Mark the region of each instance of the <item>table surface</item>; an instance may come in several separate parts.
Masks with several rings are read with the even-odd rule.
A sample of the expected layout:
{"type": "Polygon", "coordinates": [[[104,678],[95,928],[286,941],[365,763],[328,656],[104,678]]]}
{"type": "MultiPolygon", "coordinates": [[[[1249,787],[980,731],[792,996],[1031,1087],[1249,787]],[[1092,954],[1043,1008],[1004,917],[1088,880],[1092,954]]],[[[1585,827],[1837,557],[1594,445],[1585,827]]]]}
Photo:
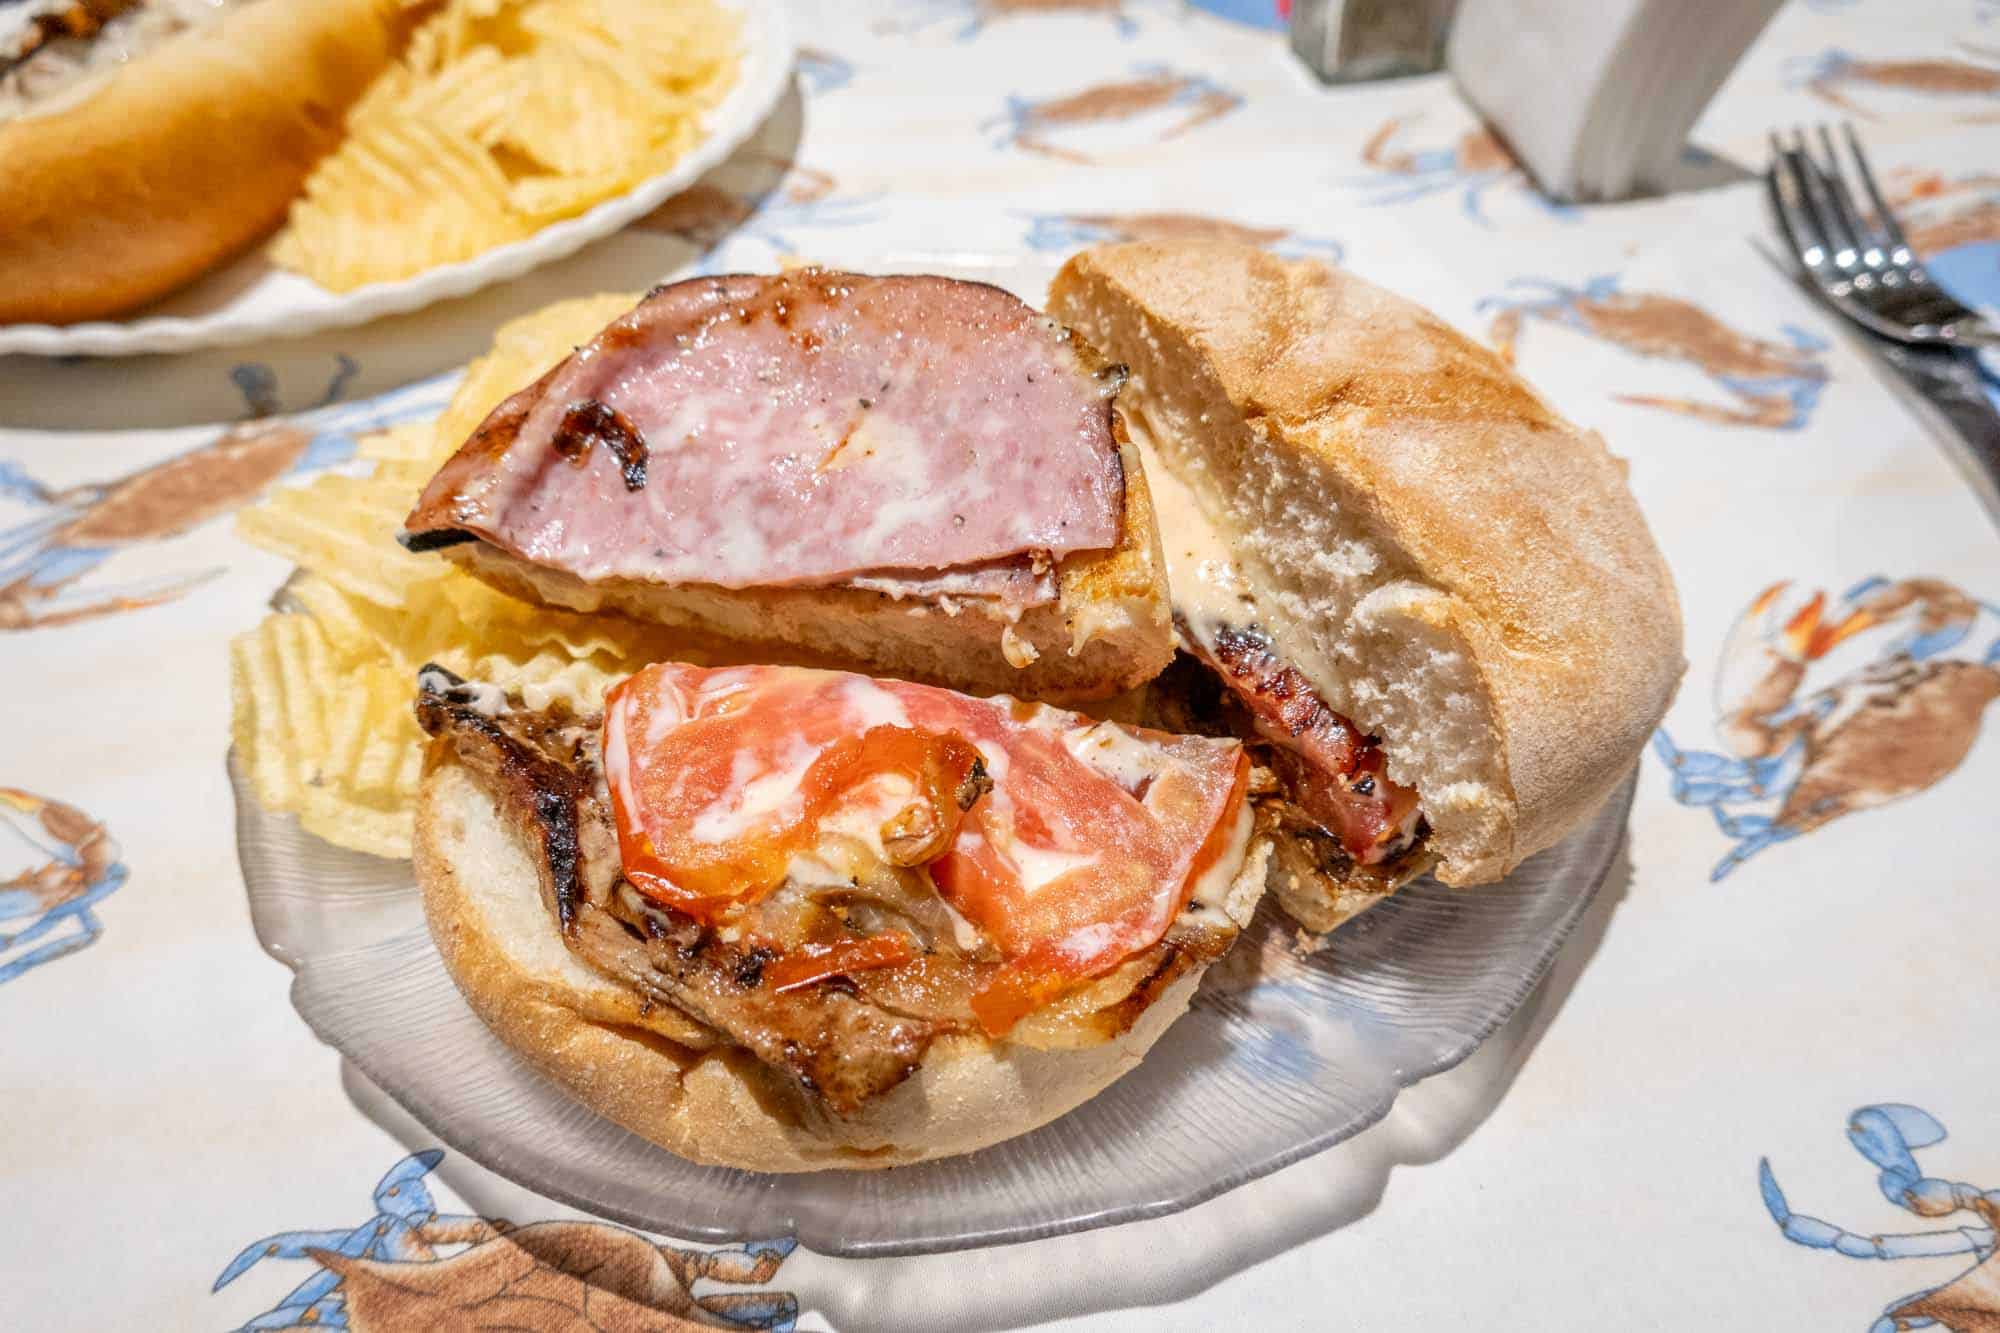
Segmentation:
{"type": "Polygon", "coordinates": [[[163,487],[122,525],[98,521],[139,480],[254,414],[318,408],[296,476],[344,461],[359,430],[434,407],[498,321],[566,293],[636,288],[672,270],[767,267],[800,256],[866,268],[1002,265],[1104,239],[1215,232],[1343,262],[1512,351],[1525,375],[1619,453],[1680,586],[1690,672],[1642,767],[1627,853],[1543,988],[1467,1065],[1411,1089],[1385,1121],[1343,1146],[1177,1216],[1030,1245],[898,1261],[833,1261],[772,1239],[712,1251],[590,1223],[563,1233],[570,1267],[642,1256],[656,1271],[656,1326],[991,1328],[1076,1319],[1113,1327],[1867,1328],[1890,1309],[1962,1330],[2000,1328],[2000,1043],[1993,1040],[1995,870],[1985,849],[2000,771],[2000,541],[1947,456],[1859,347],[1772,264],[1757,168],[1768,128],[1847,117],[1860,126],[1940,275],[2000,305],[2000,6],[1989,0],[1811,0],[1784,8],[1703,118],[1673,194],[1572,210],[1540,201],[1440,77],[1326,92],[1291,59],[1267,0],[827,3],[795,6],[803,50],[796,92],[709,190],[515,286],[374,326],[277,345],[130,362],[0,363],[0,686],[0,960],[4,1323],[15,1328],[339,1324],[356,1284],[398,1283],[412,1324],[488,1292],[510,1253],[491,1226],[576,1218],[449,1153],[310,1035],[286,1002],[289,973],[256,949],[237,867],[224,757],[229,637],[255,623],[286,568],[233,535],[227,486],[163,487]]]}

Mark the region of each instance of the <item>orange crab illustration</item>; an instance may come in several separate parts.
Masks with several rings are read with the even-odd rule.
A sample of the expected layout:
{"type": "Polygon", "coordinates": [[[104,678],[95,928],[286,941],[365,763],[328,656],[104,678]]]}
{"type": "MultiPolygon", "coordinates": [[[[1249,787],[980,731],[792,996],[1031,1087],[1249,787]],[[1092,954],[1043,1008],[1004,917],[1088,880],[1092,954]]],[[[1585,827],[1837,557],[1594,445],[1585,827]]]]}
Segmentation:
{"type": "Polygon", "coordinates": [[[1071,94],[1041,99],[1008,97],[1005,111],[988,125],[1002,129],[996,146],[1011,147],[1086,166],[1121,148],[1170,140],[1236,110],[1245,100],[1238,94],[1200,75],[1178,72],[1162,65],[1137,67],[1132,78],[1094,85],[1071,94]],[[1117,132],[1117,144],[1103,145],[1101,132],[1108,127],[1117,132]]]}
{"type": "Polygon", "coordinates": [[[1912,248],[1929,261],[1963,245],[2000,244],[2000,174],[1978,171],[1949,175],[1941,171],[1903,168],[1891,171],[1888,183],[1888,201],[1900,218],[1912,248]]]}
{"type": "Polygon", "coordinates": [[[119,848],[102,824],[74,806],[16,788],[0,787],[0,828],[12,836],[1,841],[26,854],[26,863],[0,883],[0,928],[26,922],[19,928],[0,933],[0,983],[14,980],[34,968],[87,947],[103,932],[95,908],[125,883],[128,872],[119,859],[119,848]]]}
{"type": "Polygon", "coordinates": [[[1258,246],[1289,256],[1313,255],[1334,263],[1340,260],[1344,248],[1333,238],[1311,236],[1283,227],[1257,226],[1213,215],[1180,212],[1033,214],[1026,242],[1032,249],[1064,251],[1082,245],[1130,241],[1213,239],[1258,246]]]}
{"type": "Polygon", "coordinates": [[[118,554],[188,534],[250,502],[284,476],[330,466],[351,457],[358,435],[415,417],[433,415],[441,408],[450,384],[435,378],[368,400],[323,409],[289,421],[260,421],[234,426],[207,443],[107,481],[54,488],[17,463],[0,458],[0,505],[26,507],[27,517],[8,524],[0,507],[0,631],[47,628],[173,601],[223,572],[219,567],[149,575],[128,583],[100,585],[93,577],[98,568],[118,554]]]}
{"type": "Polygon", "coordinates": [[[675,236],[700,250],[702,257],[694,272],[713,272],[723,244],[737,238],[760,242],[781,257],[797,253],[801,247],[790,237],[796,227],[836,227],[860,224],[875,218],[875,197],[841,197],[831,174],[768,154],[746,154],[667,201],[631,226],[638,230],[675,236]],[[745,165],[780,179],[777,185],[749,181],[731,172],[745,165]]]}
{"type": "Polygon", "coordinates": [[[1668,767],[1676,801],[1708,808],[1733,847],[1711,873],[1718,880],[1758,853],[1841,818],[1919,794],[1953,773],[1974,749],[1986,708],[2000,697],[2000,611],[1938,578],[1866,579],[1835,600],[1780,582],[1762,591],[1744,612],[1726,642],[1716,680],[1715,729],[1722,752],[1683,750],[1663,728],[1654,736],[1654,751],[1668,767]]]}
{"type": "Polygon", "coordinates": [[[20,470],[0,462],[0,489],[49,512],[0,533],[0,629],[20,630],[54,625],[154,605],[176,598],[221,571],[213,570],[158,577],[119,587],[80,592],[73,587],[115,550],[180,536],[252,500],[299,461],[310,439],[305,432],[282,425],[231,429],[211,443],[112,481],[54,490],[37,483],[20,470]]]}
{"type": "Polygon", "coordinates": [[[2000,93],[2000,52],[1961,42],[1961,49],[1971,60],[1950,56],[1897,60],[1863,59],[1836,48],[1787,62],[1784,73],[1787,82],[1844,111],[1871,121],[1883,119],[1879,109],[1871,104],[1884,94],[1955,103],[1969,107],[1960,120],[1977,123],[1994,119],[2000,114],[2000,93]],[[1864,89],[1877,96],[1862,99],[1864,89]]]}
{"type": "Polygon", "coordinates": [[[1564,218],[1576,216],[1573,209],[1547,198],[1535,189],[1510,149],[1484,123],[1466,130],[1449,143],[1417,148],[1404,146],[1412,117],[1387,119],[1368,139],[1361,152],[1361,162],[1377,174],[1347,183],[1365,191],[1363,202],[1369,206],[1395,205],[1446,191],[1461,190],[1461,206],[1468,219],[1490,227],[1483,205],[1486,192],[1500,186],[1515,187],[1548,214],[1564,218]]]}
{"type": "Polygon", "coordinates": [[[887,34],[913,32],[944,22],[960,21],[953,35],[957,41],[968,41],[980,35],[988,26],[1007,19],[1027,16],[1062,14],[1109,19],[1120,36],[1128,37],[1137,32],[1137,25],[1127,13],[1125,0],[913,0],[905,17],[877,22],[876,30],[887,34]]]}
{"type": "Polygon", "coordinates": [[[1744,333],[1687,300],[1659,293],[1623,291],[1615,274],[1589,278],[1580,288],[1542,279],[1516,279],[1505,294],[1480,302],[1479,310],[1493,313],[1488,338],[1511,364],[1527,320],[1534,319],[1570,328],[1644,358],[1680,362],[1697,368],[1732,400],[1726,404],[1654,395],[1618,394],[1618,401],[1672,412],[1714,424],[1793,430],[1806,425],[1830,376],[1823,355],[1830,345],[1825,339],[1791,325],[1780,326],[1785,342],[1744,333]]]}
{"type": "Polygon", "coordinates": [[[458,1333],[507,1328],[574,1330],[578,1333],[685,1333],[716,1328],[757,1329],[788,1333],[796,1326],[797,1300],[787,1292],[749,1291],[696,1295],[693,1288],[702,1280],[754,1286],[770,1281],[796,1244],[787,1238],[708,1250],[659,1244],[623,1227],[596,1221],[550,1221],[517,1226],[505,1220],[439,1212],[425,1179],[445,1156],[434,1148],[405,1158],[390,1168],[373,1190],[376,1215],[351,1229],[280,1232],[244,1247],[213,1284],[218,1291],[266,1259],[306,1259],[318,1269],[270,1310],[241,1326],[246,1329],[346,1329],[366,1333],[421,1329],[458,1333]]]}

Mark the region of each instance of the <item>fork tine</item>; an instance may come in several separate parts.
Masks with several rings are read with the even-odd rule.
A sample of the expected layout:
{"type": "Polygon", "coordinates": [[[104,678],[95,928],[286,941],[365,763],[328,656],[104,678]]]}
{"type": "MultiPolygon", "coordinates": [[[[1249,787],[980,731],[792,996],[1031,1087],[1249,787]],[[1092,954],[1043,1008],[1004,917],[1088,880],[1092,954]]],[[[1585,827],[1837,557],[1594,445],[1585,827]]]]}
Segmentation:
{"type": "Polygon", "coordinates": [[[1806,202],[1819,224],[1819,231],[1831,252],[1829,257],[1838,268],[1844,271],[1851,265],[1856,247],[1855,238],[1839,217],[1832,195],[1832,187],[1825,173],[1813,159],[1803,130],[1794,130],[1794,147],[1790,155],[1799,174],[1806,202]]]}
{"type": "Polygon", "coordinates": [[[1880,191],[1870,165],[1850,122],[1842,122],[1843,134],[1858,175],[1870,199],[1879,231],[1886,236],[1891,246],[1907,253],[1910,248],[1898,221],[1880,191]]]}
{"type": "Polygon", "coordinates": [[[1827,186],[1827,192],[1840,229],[1845,234],[1850,248],[1857,251],[1874,251],[1874,261],[1879,261],[1883,247],[1876,245],[1871,234],[1861,223],[1854,195],[1848,183],[1828,127],[1823,123],[1817,126],[1817,134],[1823,154],[1823,161],[1813,160],[1827,186]]]}
{"type": "Polygon", "coordinates": [[[1795,148],[1787,147],[1774,134],[1773,143],[1776,152],[1772,172],[1775,196],[1780,202],[1788,233],[1792,236],[1795,252],[1801,262],[1818,277],[1831,267],[1826,230],[1808,189],[1800,153],[1795,148]]]}
{"type": "Polygon", "coordinates": [[[1796,184],[1787,170],[1783,145],[1775,131],[1769,135],[1772,152],[1771,163],[1764,176],[1771,211],[1790,245],[1792,258],[1803,264],[1808,262],[1806,256],[1815,243],[1804,229],[1799,215],[1800,207],[1796,199],[1796,184]]]}

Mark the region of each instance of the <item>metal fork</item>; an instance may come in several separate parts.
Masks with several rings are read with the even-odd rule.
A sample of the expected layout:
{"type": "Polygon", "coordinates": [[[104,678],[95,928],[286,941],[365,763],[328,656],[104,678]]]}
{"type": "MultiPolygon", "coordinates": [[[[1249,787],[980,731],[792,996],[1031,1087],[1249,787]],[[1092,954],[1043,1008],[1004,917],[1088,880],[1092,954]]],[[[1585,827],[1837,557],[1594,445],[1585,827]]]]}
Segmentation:
{"type": "Polygon", "coordinates": [[[1797,259],[1820,292],[1842,313],[1875,333],[1908,344],[1966,347],[2000,346],[2000,331],[1939,288],[1924,269],[1883,197],[1851,125],[1841,126],[1855,172],[1872,205],[1872,215],[1863,215],[1827,126],[1816,127],[1822,155],[1815,159],[1803,130],[1794,130],[1789,144],[1775,131],[1770,137],[1774,158],[1765,178],[1773,211],[1797,259]]]}

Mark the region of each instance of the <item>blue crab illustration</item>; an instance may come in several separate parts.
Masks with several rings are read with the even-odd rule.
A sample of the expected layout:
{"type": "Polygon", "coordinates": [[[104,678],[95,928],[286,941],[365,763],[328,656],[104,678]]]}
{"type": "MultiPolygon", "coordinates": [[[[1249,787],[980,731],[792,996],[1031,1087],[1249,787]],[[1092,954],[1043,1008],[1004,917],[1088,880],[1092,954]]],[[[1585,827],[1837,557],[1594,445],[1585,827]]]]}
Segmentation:
{"type": "Polygon", "coordinates": [[[1156,143],[1176,138],[1243,105],[1243,96],[1202,75],[1180,72],[1161,64],[1134,66],[1131,78],[1092,86],[1068,95],[1037,99],[1009,95],[1003,113],[985,122],[982,128],[999,130],[994,146],[999,149],[1015,148],[1079,164],[1092,165],[1095,159],[1087,153],[1055,142],[1056,137],[1083,127],[1151,119],[1159,123],[1152,137],[1156,143]]]}
{"type": "Polygon", "coordinates": [[[1363,147],[1361,161],[1378,174],[1340,183],[1364,191],[1363,205],[1373,207],[1399,204],[1450,191],[1461,191],[1461,207],[1467,218],[1487,228],[1494,225],[1483,210],[1484,197],[1493,187],[1514,187],[1548,215],[1568,220],[1578,216],[1573,208],[1550,199],[1534,188],[1508,148],[1483,123],[1466,131],[1448,145],[1411,149],[1398,147],[1409,118],[1392,118],[1379,127],[1363,147]]]}
{"type": "Polygon", "coordinates": [[[95,907],[125,884],[129,873],[119,859],[119,848],[102,825],[75,807],[14,788],[0,788],[0,824],[27,853],[31,864],[0,883],[0,928],[26,921],[23,926],[0,933],[0,984],[16,979],[32,969],[88,947],[103,932],[95,907]]]}
{"type": "Polygon", "coordinates": [[[0,501],[27,508],[30,516],[0,528],[0,631],[43,628],[169,602],[224,572],[218,568],[157,574],[110,586],[95,586],[88,577],[116,553],[184,535],[256,498],[281,477],[316,471],[351,459],[358,435],[439,411],[446,396],[447,378],[441,376],[370,400],[321,409],[293,419],[248,422],[225,431],[207,443],[118,478],[59,488],[41,482],[19,463],[0,458],[0,501]]]}
{"type": "Polygon", "coordinates": [[[1870,1327],[1869,1333],[1887,1333],[1938,1326],[1959,1330],[1992,1329],[2000,1319],[2000,1273],[1990,1271],[2000,1220],[2000,1189],[1989,1190],[1924,1174],[1914,1154],[1947,1138],[1944,1125],[1923,1109],[1901,1103],[1864,1106],[1850,1116],[1846,1134],[1857,1151],[1879,1170],[1878,1185],[1888,1202],[1918,1217],[1932,1220],[1966,1213],[1978,1220],[1939,1230],[1893,1234],[1862,1234],[1793,1211],[1766,1158],[1759,1161],[1759,1186],[1765,1206],[1787,1240],[1811,1249],[1828,1250],[1848,1258],[1894,1261],[1965,1254],[1974,1256],[1975,1265],[1948,1283],[1897,1299],[1870,1327]]]}
{"type": "Polygon", "coordinates": [[[1030,248],[1043,251],[1067,251],[1081,246],[1126,241],[1193,239],[1221,239],[1259,246],[1288,257],[1313,256],[1338,264],[1345,251],[1339,240],[1302,234],[1283,227],[1259,227],[1212,215],[1171,212],[1119,214],[1028,214],[1029,228],[1025,241],[1030,248]]]}
{"type": "Polygon", "coordinates": [[[1663,727],[1653,735],[1652,749],[1668,770],[1673,798],[1685,805],[1708,808],[1731,847],[1710,873],[1718,881],[1767,848],[1811,832],[1836,819],[1918,794],[1956,770],[1977,741],[1985,708],[2000,696],[2000,610],[1941,580],[1870,577],[1832,601],[1782,581],[1764,590],[1746,608],[1725,642],[1715,686],[1716,731],[1724,751],[1683,750],[1663,727]]]}
{"type": "MultiPolygon", "coordinates": [[[[1823,101],[1864,119],[1879,120],[1878,112],[1854,99],[1853,92],[1862,88],[1933,99],[1980,103],[2000,99],[2000,68],[1993,63],[2000,54],[1966,43],[1959,43],[1965,54],[1977,57],[1979,63],[1950,56],[1913,59],[1863,59],[1837,47],[1790,59],[1781,66],[1781,76],[1788,87],[1801,88],[1823,101]]],[[[1990,118],[1991,110],[1972,112],[1960,119],[1977,121],[1990,118]]]]}
{"type": "Polygon", "coordinates": [[[1477,309],[1493,316],[1488,337],[1511,364],[1526,320],[1537,319],[1575,330],[1644,358],[1678,362],[1696,367],[1733,400],[1729,405],[1656,395],[1617,394],[1617,401],[1668,411],[1714,424],[1795,431],[1807,424],[1830,377],[1823,355],[1831,344],[1824,338],[1791,325],[1781,325],[1782,343],[1743,333],[1690,302],[1658,293],[1623,291],[1617,274],[1591,276],[1579,288],[1542,278],[1515,278],[1503,294],[1481,301],[1477,309]]]}
{"type": "Polygon", "coordinates": [[[590,1221],[556,1221],[517,1226],[504,1220],[439,1212],[424,1179],[442,1162],[444,1151],[432,1148],[401,1159],[373,1188],[374,1217],[352,1228],[278,1233],[248,1245],[224,1269],[211,1288],[217,1292],[265,1259],[307,1259],[319,1268],[269,1310],[239,1327],[246,1330],[308,1326],[369,1331],[466,1325],[476,1309],[480,1327],[750,1328],[792,1333],[797,1319],[797,1298],[785,1292],[691,1293],[699,1279],[749,1285],[767,1283],[796,1246],[790,1238],[708,1250],[659,1245],[622,1227],[590,1221]]]}

